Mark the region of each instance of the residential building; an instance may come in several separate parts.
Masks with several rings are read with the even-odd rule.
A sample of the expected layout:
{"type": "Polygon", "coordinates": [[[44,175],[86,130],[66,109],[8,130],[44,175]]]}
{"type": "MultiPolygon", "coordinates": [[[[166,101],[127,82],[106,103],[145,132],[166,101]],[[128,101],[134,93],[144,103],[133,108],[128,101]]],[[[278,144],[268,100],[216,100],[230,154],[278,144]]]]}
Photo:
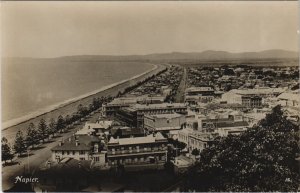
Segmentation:
{"type": "Polygon", "coordinates": [[[289,119],[298,124],[299,124],[300,116],[299,118],[300,112],[300,108],[299,103],[300,105],[300,99],[299,90],[296,91],[283,93],[277,97],[278,101],[278,105],[279,103],[283,108],[289,119]]]}
{"type": "Polygon", "coordinates": [[[75,135],[88,135],[103,136],[104,133],[109,131],[112,125],[113,121],[100,120],[95,123],[85,123],[84,127],[75,133],[75,135]]]}
{"type": "Polygon", "coordinates": [[[210,146],[214,140],[218,135],[216,133],[206,132],[193,131],[193,132],[189,134],[188,142],[187,147],[189,151],[190,152],[191,152],[195,149],[197,149],[201,152],[204,149],[210,146]]]}
{"type": "Polygon", "coordinates": [[[51,149],[52,153],[52,160],[56,162],[59,162],[65,158],[72,158],[78,160],[88,160],[92,161],[97,165],[105,164],[105,155],[102,151],[102,147],[100,138],[92,135],[73,135],[73,136],[63,141],[61,140],[57,146],[51,149]]]}
{"type": "Polygon", "coordinates": [[[54,162],[49,160],[43,165],[35,173],[35,177],[38,177],[38,182],[34,186],[34,192],[66,192],[67,189],[69,193],[70,192],[79,192],[91,182],[89,180],[91,176],[91,170],[92,161],[88,160],[79,160],[71,158],[64,158],[59,162],[54,162]]]}
{"type": "Polygon", "coordinates": [[[278,101],[278,102],[281,106],[286,107],[296,108],[300,108],[299,103],[300,105],[300,97],[299,92],[286,92],[281,94],[277,97],[278,101]]]}
{"type": "Polygon", "coordinates": [[[111,130],[111,135],[116,138],[118,137],[121,138],[138,137],[140,137],[145,136],[145,132],[143,128],[139,128],[123,127],[118,127],[120,128],[115,128],[111,130]]]}
{"type": "Polygon", "coordinates": [[[180,142],[184,142],[182,143],[188,144],[189,142],[189,136],[193,131],[193,129],[189,128],[183,128],[183,129],[178,131],[178,141],[180,142]]]}

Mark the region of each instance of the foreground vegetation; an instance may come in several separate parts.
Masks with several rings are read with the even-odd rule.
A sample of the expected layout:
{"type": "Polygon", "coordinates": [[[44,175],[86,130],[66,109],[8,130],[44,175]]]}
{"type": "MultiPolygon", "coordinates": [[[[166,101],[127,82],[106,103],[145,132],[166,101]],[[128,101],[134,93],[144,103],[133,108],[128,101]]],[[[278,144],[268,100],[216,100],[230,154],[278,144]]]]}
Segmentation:
{"type": "Polygon", "coordinates": [[[248,191],[252,192],[271,191],[281,191],[286,192],[291,191],[296,192],[298,188],[300,180],[299,173],[299,166],[296,160],[299,152],[299,127],[287,120],[280,106],[276,106],[271,114],[269,114],[255,126],[239,136],[230,135],[225,138],[218,138],[211,147],[203,150],[200,155],[200,162],[191,170],[183,188],[186,191],[190,190],[201,191],[248,191]]]}

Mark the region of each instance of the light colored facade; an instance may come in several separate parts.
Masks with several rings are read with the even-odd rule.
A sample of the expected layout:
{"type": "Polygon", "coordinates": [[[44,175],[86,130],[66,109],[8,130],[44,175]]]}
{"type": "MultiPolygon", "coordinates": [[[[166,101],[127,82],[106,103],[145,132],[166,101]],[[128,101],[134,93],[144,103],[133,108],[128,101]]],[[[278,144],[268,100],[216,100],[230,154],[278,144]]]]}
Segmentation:
{"type": "Polygon", "coordinates": [[[218,136],[214,133],[208,133],[196,131],[194,131],[189,135],[187,147],[189,151],[190,152],[191,152],[195,149],[197,149],[201,152],[204,149],[210,146],[211,144],[211,142],[213,142],[215,137],[218,136]]]}
{"type": "Polygon", "coordinates": [[[52,161],[59,162],[64,159],[67,158],[72,158],[78,160],[90,160],[97,164],[102,165],[100,164],[105,164],[105,154],[101,152],[101,142],[99,138],[95,136],[84,135],[81,135],[77,136],[73,136],[64,141],[60,141],[58,145],[58,146],[55,147],[51,149],[52,153],[52,161]]]}
{"type": "Polygon", "coordinates": [[[285,88],[277,88],[261,87],[257,87],[259,88],[249,89],[235,89],[231,90],[228,92],[223,94],[222,96],[222,100],[224,101],[228,101],[228,103],[240,103],[242,102],[240,98],[242,96],[249,96],[253,97],[254,96],[258,96],[263,98],[272,97],[276,97],[278,96],[286,90],[285,88]]]}
{"type": "Polygon", "coordinates": [[[165,96],[157,96],[144,95],[140,96],[131,96],[115,98],[113,101],[105,105],[104,105],[103,109],[106,116],[111,116],[115,115],[117,111],[123,108],[129,107],[138,103],[141,104],[159,104],[164,102],[165,98],[165,96]]]}
{"type": "Polygon", "coordinates": [[[163,137],[161,133],[157,133],[154,135],[149,135],[144,137],[124,138],[115,139],[112,137],[107,145],[108,150],[107,154],[108,164],[110,166],[115,167],[119,165],[130,166],[135,165],[133,166],[144,165],[162,165],[166,162],[167,158],[167,139],[163,137]]]}
{"type": "Polygon", "coordinates": [[[182,128],[182,126],[185,122],[185,115],[175,113],[173,114],[166,114],[148,115],[144,115],[144,128],[151,132],[164,131],[168,132],[169,131],[174,130],[178,130],[182,128]]]}
{"type": "Polygon", "coordinates": [[[286,92],[284,93],[283,93],[277,97],[278,101],[278,102],[281,106],[285,107],[300,108],[299,103],[300,105],[300,97],[299,93],[295,92],[294,93],[290,92],[291,93],[286,92]]]}
{"type": "Polygon", "coordinates": [[[125,107],[130,107],[128,106],[133,105],[137,103],[137,98],[135,97],[120,97],[115,99],[109,103],[105,105],[103,105],[103,110],[105,115],[108,116],[114,116],[118,110],[119,110],[125,107]]]}
{"type": "Polygon", "coordinates": [[[144,115],[166,114],[170,114],[175,113],[185,114],[187,111],[187,107],[182,103],[164,103],[160,104],[151,104],[145,105],[137,104],[127,109],[131,112],[135,112],[136,114],[136,127],[144,127],[144,115]]]}
{"type": "Polygon", "coordinates": [[[193,129],[189,128],[183,128],[183,129],[178,131],[178,141],[181,142],[182,142],[188,145],[189,141],[189,136],[193,131],[193,129]]]}
{"type": "Polygon", "coordinates": [[[299,122],[300,118],[300,98],[299,89],[298,91],[290,92],[283,93],[277,97],[278,103],[279,104],[282,106],[289,119],[296,122],[299,122]]]}
{"type": "Polygon", "coordinates": [[[215,90],[210,87],[190,87],[185,90],[185,102],[191,104],[195,104],[199,102],[204,103],[211,102],[215,97],[215,90]]]}
{"type": "Polygon", "coordinates": [[[196,114],[187,116],[187,122],[182,130],[178,130],[178,141],[185,143],[190,153],[193,149],[197,149],[201,151],[209,145],[213,141],[216,136],[220,136],[225,137],[230,134],[235,135],[240,134],[248,129],[249,123],[245,121],[242,113],[235,111],[227,111],[223,113],[214,113],[207,116],[200,114],[196,114]]]}

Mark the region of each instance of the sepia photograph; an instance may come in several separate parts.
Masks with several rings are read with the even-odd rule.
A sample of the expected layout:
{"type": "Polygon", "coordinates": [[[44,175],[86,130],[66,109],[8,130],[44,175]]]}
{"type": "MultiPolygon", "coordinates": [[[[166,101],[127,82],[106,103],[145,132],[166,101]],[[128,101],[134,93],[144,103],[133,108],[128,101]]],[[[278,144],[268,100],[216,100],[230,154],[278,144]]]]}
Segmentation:
{"type": "Polygon", "coordinates": [[[299,32],[299,1],[0,1],[1,25],[0,31],[1,83],[1,192],[300,192],[300,157],[299,32]]]}

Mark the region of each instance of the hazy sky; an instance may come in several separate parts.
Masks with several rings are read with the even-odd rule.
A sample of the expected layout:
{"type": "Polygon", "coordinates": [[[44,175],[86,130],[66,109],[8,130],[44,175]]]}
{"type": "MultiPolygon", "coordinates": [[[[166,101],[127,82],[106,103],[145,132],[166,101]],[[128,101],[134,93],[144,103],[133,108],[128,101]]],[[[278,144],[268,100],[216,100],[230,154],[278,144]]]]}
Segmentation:
{"type": "Polygon", "coordinates": [[[270,49],[277,49],[298,50],[298,2],[267,1],[263,2],[220,2],[172,1],[160,2],[156,1],[140,2],[135,1],[131,2],[82,2],[1,2],[2,36],[2,56],[54,57],[68,55],[93,54],[111,54],[115,55],[140,54],[179,51],[188,52],[192,51],[219,50],[234,52],[255,51],[270,49]]]}

